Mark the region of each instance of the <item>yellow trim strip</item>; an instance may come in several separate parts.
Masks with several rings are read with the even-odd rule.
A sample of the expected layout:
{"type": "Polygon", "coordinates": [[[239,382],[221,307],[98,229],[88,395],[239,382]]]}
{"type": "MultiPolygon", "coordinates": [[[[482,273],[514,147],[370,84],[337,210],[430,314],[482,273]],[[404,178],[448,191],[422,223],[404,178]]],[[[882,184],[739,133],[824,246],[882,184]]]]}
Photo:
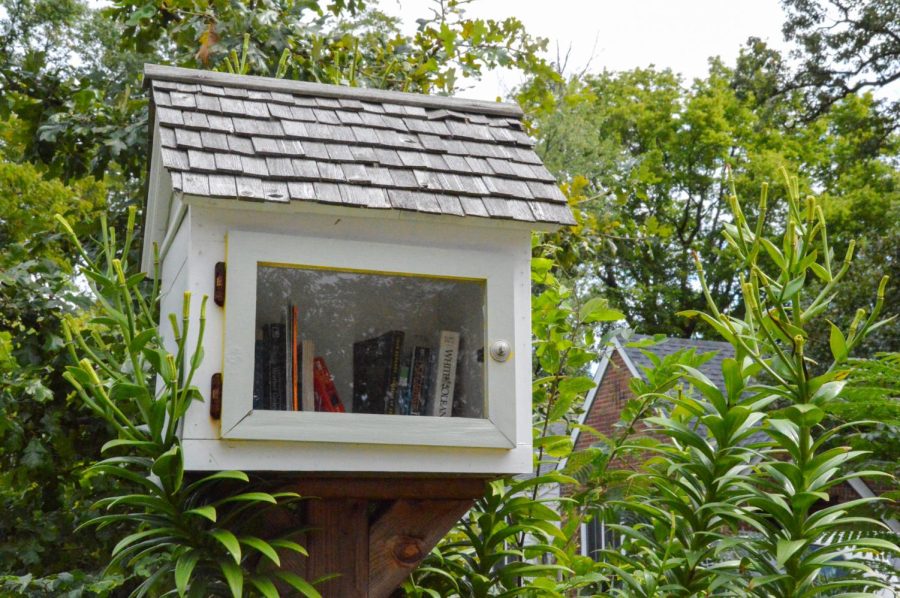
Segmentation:
{"type": "MultiPolygon", "coordinates": [[[[473,282],[486,284],[487,278],[462,277],[402,272],[383,271],[326,266],[306,265],[287,263],[259,261],[256,266],[263,267],[293,269],[350,273],[371,275],[392,276],[441,280],[468,282],[473,282]]],[[[227,240],[226,242],[226,253],[227,251],[227,240]]]]}

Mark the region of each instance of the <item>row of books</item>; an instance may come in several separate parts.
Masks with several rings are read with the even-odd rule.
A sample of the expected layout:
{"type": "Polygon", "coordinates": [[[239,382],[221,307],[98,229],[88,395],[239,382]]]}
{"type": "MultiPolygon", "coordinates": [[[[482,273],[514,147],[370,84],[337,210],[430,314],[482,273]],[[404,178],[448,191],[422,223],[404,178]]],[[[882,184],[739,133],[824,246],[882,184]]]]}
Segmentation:
{"type": "Polygon", "coordinates": [[[353,413],[369,413],[411,415],[452,416],[452,412],[459,348],[459,332],[441,331],[437,349],[421,345],[416,345],[404,352],[404,331],[394,330],[377,337],[353,343],[353,413]]]}
{"type": "Polygon", "coordinates": [[[315,356],[315,346],[312,340],[301,340],[299,326],[299,311],[297,305],[290,305],[281,322],[265,324],[257,329],[254,356],[253,408],[267,410],[344,412],[345,408],[338,395],[333,378],[323,358],[315,356]]]}
{"type": "MultiPolygon", "coordinates": [[[[418,344],[404,351],[404,331],[393,330],[379,336],[353,343],[353,413],[447,416],[452,415],[460,336],[458,332],[441,331],[437,348],[418,344]]],[[[314,341],[300,337],[298,306],[290,305],[284,314],[281,322],[265,324],[258,328],[255,348],[253,398],[253,408],[267,410],[345,412],[345,407],[339,396],[331,373],[323,357],[315,355],[314,341]]]]}

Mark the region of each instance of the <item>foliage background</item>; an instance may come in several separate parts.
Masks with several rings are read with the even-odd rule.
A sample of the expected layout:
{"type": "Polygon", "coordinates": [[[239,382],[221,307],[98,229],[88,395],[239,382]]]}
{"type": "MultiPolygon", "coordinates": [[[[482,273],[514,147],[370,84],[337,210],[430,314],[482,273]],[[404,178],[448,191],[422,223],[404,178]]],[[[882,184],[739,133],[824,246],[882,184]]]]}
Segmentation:
{"type": "MultiPolygon", "coordinates": [[[[0,573],[12,589],[51,595],[78,588],[99,592],[124,580],[101,582],[96,578],[115,539],[115,529],[87,536],[72,534],[96,497],[112,490],[80,473],[112,431],[78,407],[60,376],[64,363],[59,316],[88,308],[83,288],[70,275],[79,259],[49,219],[55,211],[66,215],[82,239],[98,233],[100,211],[122,230],[129,206],[141,206],[146,163],[147,101],[140,84],[141,64],[151,62],[449,95],[490,68],[517,68],[529,76],[512,98],[523,106],[542,156],[579,212],[579,225],[536,243],[535,325],[537,364],[535,389],[537,462],[561,458],[585,392],[584,374],[603,346],[611,325],[579,318],[585,305],[612,320],[619,311],[629,325],[646,334],[710,335],[704,323],[675,316],[677,311],[705,307],[693,266],[693,252],[703,260],[712,300],[738,314],[743,308],[734,255],[718,233],[727,222],[725,170],[729,169],[739,196],[752,197],[766,180],[782,195],[777,171],[788,163],[800,172],[799,187],[820,194],[837,255],[855,238],[859,267],[841,282],[826,318],[846,329],[859,305],[871,305],[880,273],[890,274],[884,313],[898,314],[900,195],[898,106],[871,93],[900,77],[896,4],[890,1],[786,0],[785,36],[796,44],[788,57],[755,38],[746,41],[734,65],[711,57],[708,75],[689,83],[665,68],[571,74],[542,57],[547,42],[532,37],[515,18],[496,21],[467,18],[463,2],[444,0],[408,35],[373,3],[359,0],[267,0],[250,4],[200,0],[171,0],[163,4],[116,0],[100,9],[82,0],[0,0],[0,379],[0,538],[0,573]],[[832,14],[840,16],[837,27],[827,27],[832,14]]],[[[570,535],[577,518],[562,521],[562,535],[544,526],[536,508],[522,516],[541,547],[528,549],[521,533],[513,549],[519,561],[547,552],[574,572],[572,585],[593,583],[591,568],[579,559],[570,535]]],[[[609,468],[609,450],[571,458],[574,512],[617,496],[623,476],[609,468]]],[[[896,363],[883,356],[847,406],[831,412],[840,421],[867,412],[896,413],[896,363]]],[[[898,470],[900,443],[895,427],[886,425],[874,432],[850,431],[845,440],[864,447],[879,446],[877,467],[898,470]]],[[[880,329],[861,346],[863,356],[896,353],[900,348],[896,325],[880,329]]],[[[815,358],[829,354],[829,325],[811,331],[808,353],[815,358]]],[[[494,575],[492,563],[483,562],[492,590],[521,583],[521,571],[494,575]]],[[[535,570],[534,583],[547,585],[552,572],[535,570]]],[[[765,231],[778,234],[778,213],[772,213],[765,231]]],[[[639,404],[625,418],[642,415],[639,404]]],[[[544,479],[546,485],[572,481],[544,479]]]]}

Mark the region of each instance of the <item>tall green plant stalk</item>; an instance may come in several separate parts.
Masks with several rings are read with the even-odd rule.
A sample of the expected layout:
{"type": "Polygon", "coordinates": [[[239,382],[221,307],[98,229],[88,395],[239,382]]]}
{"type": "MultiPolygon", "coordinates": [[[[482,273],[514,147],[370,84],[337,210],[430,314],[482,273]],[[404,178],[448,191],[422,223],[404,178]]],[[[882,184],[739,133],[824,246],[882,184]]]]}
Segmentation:
{"type": "Polygon", "coordinates": [[[799,598],[841,591],[855,596],[884,586],[872,576],[861,555],[870,552],[898,553],[898,546],[874,533],[882,524],[871,517],[853,515],[854,511],[879,499],[863,498],[839,504],[830,504],[831,490],[842,483],[865,477],[889,476],[882,472],[852,470],[864,453],[842,446],[826,449],[825,444],[836,439],[845,425],[828,430],[821,427],[828,405],[839,399],[853,366],[848,359],[870,333],[894,319],[880,320],[887,278],[881,278],[872,311],[860,309],[846,331],[831,324],[829,363],[816,363],[807,357],[806,346],[814,323],[834,299],[834,289],[852,266],[853,243],[842,261],[836,263],[823,212],[815,197],[801,198],[797,179],[786,176],[788,190],[782,238],[777,245],[762,235],[768,205],[765,188],[761,196],[756,224],[750,225],[735,194],[728,199],[734,222],[726,226],[725,238],[743,266],[741,280],[745,310],[742,319],[719,311],[712,300],[698,259],[699,280],[707,300],[709,312],[685,314],[701,316],[735,347],[741,362],[760,371],[745,392],[780,407],[767,413],[764,429],[768,437],[754,481],[745,485],[749,493],[746,504],[753,511],[752,524],[761,532],[757,541],[741,545],[746,557],[740,564],[755,573],[748,590],[757,595],[799,598]],[[844,571],[838,579],[822,578],[826,567],[844,571]],[[829,540],[848,528],[858,532],[837,541],[829,540]],[[810,292],[813,276],[824,283],[817,293],[810,292]]]}
{"type": "Polygon", "coordinates": [[[604,552],[615,596],[747,596],[799,598],[827,595],[864,596],[885,586],[867,565],[867,553],[898,553],[897,545],[879,536],[880,521],[856,512],[879,499],[870,497],[831,505],[832,488],[861,477],[889,476],[881,472],[852,470],[864,453],[844,446],[828,448],[848,426],[859,427],[864,421],[824,430],[821,424],[830,405],[839,400],[854,365],[847,359],[868,335],[891,320],[878,320],[884,299],[885,279],[880,282],[872,312],[861,310],[845,332],[831,324],[829,364],[812,362],[805,349],[815,321],[834,299],[835,287],[851,266],[853,245],[841,262],[835,262],[823,214],[814,197],[801,201],[796,179],[789,179],[782,238],[777,242],[764,237],[768,192],[764,186],[754,224],[749,223],[733,190],[728,202],[733,218],[723,234],[740,269],[745,314],[740,318],[717,306],[711,295],[700,259],[696,259],[698,284],[707,302],[707,311],[688,310],[680,315],[701,318],[734,348],[735,357],[722,360],[723,389],[716,386],[682,355],[677,358],[682,386],[656,398],[660,413],[646,420],[664,440],[648,450],[656,454],[634,478],[646,482],[619,507],[634,513],[636,524],[611,526],[625,538],[622,550],[604,552]],[[826,569],[843,571],[839,577],[826,577],[826,569]],[[810,284],[816,276],[823,284],[810,284]]]}
{"type": "Polygon", "coordinates": [[[172,594],[191,597],[260,595],[269,598],[279,596],[279,586],[312,597],[320,596],[311,583],[281,568],[280,552],[306,553],[305,549],[289,538],[266,535],[261,520],[269,507],[287,508],[300,497],[293,493],[270,493],[248,488],[249,477],[240,471],[222,471],[198,478],[186,474],[178,428],[191,402],[202,398],[192,379],[203,358],[206,297],[201,300],[195,345],[187,345],[192,318],[190,293],[185,294],[181,315],[168,315],[175,343],[170,349],[164,343],[157,324],[159,277],[155,276],[149,292],[141,291],[145,275],[131,271],[130,260],[136,211],[130,209],[125,239],[119,244],[114,231],[104,220],[96,258],[85,252],[66,220],[58,219],[79,250],[83,274],[96,302],[95,312],[86,315],[87,323],[68,317],[63,326],[73,365],[64,373],[83,403],[116,434],[101,450],[109,456],[88,466],[87,476],[108,476],[118,481],[122,493],[99,500],[93,505],[100,513],[82,527],[116,527],[124,535],[112,552],[107,573],[120,572],[136,580],[132,596],[172,594]]]}

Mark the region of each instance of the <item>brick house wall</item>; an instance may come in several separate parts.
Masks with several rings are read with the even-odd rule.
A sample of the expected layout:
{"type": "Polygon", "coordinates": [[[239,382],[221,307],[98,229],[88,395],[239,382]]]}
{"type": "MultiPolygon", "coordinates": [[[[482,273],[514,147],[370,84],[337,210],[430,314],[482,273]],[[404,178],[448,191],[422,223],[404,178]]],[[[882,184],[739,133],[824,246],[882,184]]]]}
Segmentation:
{"type": "MultiPolygon", "coordinates": [[[[593,401],[583,423],[610,437],[616,433],[614,425],[619,419],[620,413],[632,395],[628,385],[633,376],[618,351],[613,351],[606,369],[600,381],[593,401]]],[[[575,451],[579,451],[589,447],[596,441],[589,433],[584,432],[578,435],[575,445],[575,451]]]]}

